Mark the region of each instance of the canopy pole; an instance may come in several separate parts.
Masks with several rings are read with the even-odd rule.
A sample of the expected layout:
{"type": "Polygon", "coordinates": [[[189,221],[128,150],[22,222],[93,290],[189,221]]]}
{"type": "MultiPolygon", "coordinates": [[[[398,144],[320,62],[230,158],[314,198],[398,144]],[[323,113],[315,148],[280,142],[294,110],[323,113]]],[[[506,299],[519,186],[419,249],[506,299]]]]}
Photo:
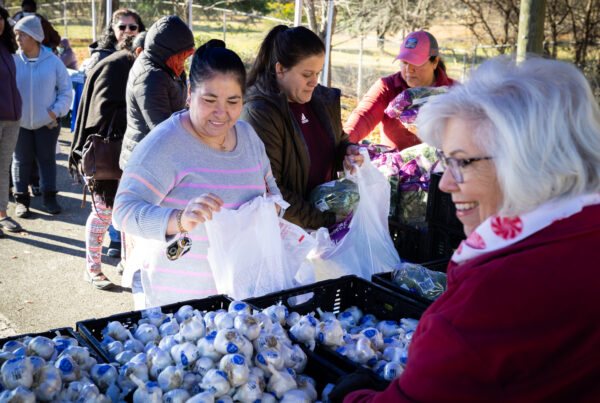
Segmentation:
{"type": "Polygon", "coordinates": [[[303,0],[295,0],[295,7],[294,22],[294,26],[300,26],[302,22],[302,15],[303,9],[302,11],[303,4],[303,0]]]}
{"type": "Polygon", "coordinates": [[[188,14],[189,28],[193,33],[193,28],[192,9],[192,0],[188,0],[188,14]]]}
{"type": "Polygon", "coordinates": [[[321,85],[328,86],[330,77],[329,76],[329,71],[331,56],[331,42],[333,19],[334,7],[333,0],[328,0],[328,8],[327,21],[325,51],[326,49],[324,66],[322,76],[322,80],[321,85]]]}
{"type": "Polygon", "coordinates": [[[111,24],[112,16],[112,0],[106,0],[106,25],[108,28],[111,24]]]}
{"type": "Polygon", "coordinates": [[[96,15],[95,4],[95,0],[91,0],[92,14],[92,34],[93,42],[97,41],[96,40],[96,15]]]}

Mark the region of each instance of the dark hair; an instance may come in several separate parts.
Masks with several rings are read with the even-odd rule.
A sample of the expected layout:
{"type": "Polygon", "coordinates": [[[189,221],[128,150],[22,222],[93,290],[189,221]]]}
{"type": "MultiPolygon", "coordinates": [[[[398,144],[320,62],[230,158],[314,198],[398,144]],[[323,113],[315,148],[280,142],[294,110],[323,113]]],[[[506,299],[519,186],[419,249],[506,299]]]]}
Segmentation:
{"type": "Polygon", "coordinates": [[[447,73],[445,64],[440,56],[432,56],[429,59],[430,62],[435,62],[436,57],[438,57],[438,67],[445,73],[447,73]]]}
{"type": "Polygon", "coordinates": [[[7,10],[0,6],[0,16],[4,21],[4,30],[0,38],[0,43],[4,43],[10,53],[13,54],[17,51],[18,47],[13,29],[8,20],[9,16],[7,10]]]}
{"type": "Polygon", "coordinates": [[[98,49],[115,49],[118,41],[117,40],[116,35],[113,29],[113,25],[122,17],[133,17],[138,25],[138,33],[145,31],[145,26],[141,18],[134,9],[122,8],[117,10],[113,13],[110,25],[104,27],[101,38],[98,41],[98,49]]]}
{"type": "Polygon", "coordinates": [[[290,28],[284,25],[278,25],[272,29],[266,36],[262,43],[257,56],[249,73],[248,78],[248,86],[258,83],[265,88],[274,91],[278,91],[275,72],[275,66],[278,61],[285,68],[292,68],[303,60],[311,56],[325,54],[325,46],[322,41],[315,33],[308,29],[301,26],[290,28]]]}
{"type": "Polygon", "coordinates": [[[239,84],[243,94],[246,89],[246,72],[244,64],[237,54],[231,50],[226,48],[225,42],[215,39],[211,39],[196,50],[193,56],[190,71],[190,89],[192,93],[198,84],[211,79],[217,74],[233,74],[236,78],[239,84]]]}
{"type": "Polygon", "coordinates": [[[33,0],[23,0],[21,4],[21,8],[24,12],[27,7],[28,11],[25,12],[36,12],[37,10],[37,5],[35,1],[33,0]]]}

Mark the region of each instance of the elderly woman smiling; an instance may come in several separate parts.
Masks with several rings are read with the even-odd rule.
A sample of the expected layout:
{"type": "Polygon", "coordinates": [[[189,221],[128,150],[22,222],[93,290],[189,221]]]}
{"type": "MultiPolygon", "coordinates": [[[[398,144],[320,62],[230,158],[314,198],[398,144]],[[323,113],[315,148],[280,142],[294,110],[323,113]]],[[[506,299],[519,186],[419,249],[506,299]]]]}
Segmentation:
{"type": "Polygon", "coordinates": [[[597,295],[600,283],[600,110],[583,75],[573,65],[545,59],[530,59],[518,65],[504,57],[485,62],[473,75],[468,83],[430,101],[421,111],[418,118],[419,134],[423,140],[440,148],[442,161],[446,168],[439,188],[451,194],[468,237],[455,252],[448,267],[448,289],[423,315],[414,334],[404,372],[383,392],[360,390],[346,397],[346,402],[423,401],[596,401],[600,396],[600,306],[597,295]]]}

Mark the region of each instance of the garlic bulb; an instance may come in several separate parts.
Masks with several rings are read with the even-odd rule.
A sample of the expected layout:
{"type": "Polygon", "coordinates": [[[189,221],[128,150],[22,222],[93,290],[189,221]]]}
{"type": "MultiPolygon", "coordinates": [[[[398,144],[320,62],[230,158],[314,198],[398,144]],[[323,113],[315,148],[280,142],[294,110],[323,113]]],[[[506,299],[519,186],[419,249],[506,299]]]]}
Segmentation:
{"type": "Polygon", "coordinates": [[[334,313],[330,312],[325,312],[323,311],[319,308],[316,309],[319,315],[319,319],[322,321],[332,320],[337,319],[334,313]]]}
{"type": "Polygon", "coordinates": [[[361,318],[359,322],[360,326],[367,327],[375,327],[378,323],[378,321],[376,317],[372,314],[366,314],[361,318]]]}
{"type": "Polygon", "coordinates": [[[173,389],[164,394],[163,399],[164,402],[173,403],[185,403],[190,397],[190,393],[183,389],[173,389]]]}
{"type": "Polygon", "coordinates": [[[205,356],[206,357],[202,357],[195,362],[194,368],[194,372],[198,373],[199,375],[204,376],[208,371],[209,370],[215,367],[215,362],[211,359],[205,356]]]}
{"type": "Polygon", "coordinates": [[[123,341],[127,340],[129,334],[127,330],[119,321],[113,321],[108,323],[106,328],[102,330],[102,334],[106,336],[106,335],[110,336],[113,340],[123,341]]]}
{"type": "Polygon", "coordinates": [[[236,387],[240,386],[244,384],[248,381],[249,373],[250,373],[248,365],[244,356],[237,354],[228,354],[221,359],[219,363],[219,369],[226,374],[231,386],[236,387]]]}
{"type": "Polygon", "coordinates": [[[192,395],[194,395],[201,392],[199,385],[202,379],[202,376],[198,374],[191,372],[187,372],[184,377],[181,388],[187,390],[192,395]]]}
{"type": "Polygon", "coordinates": [[[90,374],[94,382],[99,388],[103,393],[107,390],[110,385],[116,382],[118,374],[117,369],[113,365],[109,364],[96,364],[91,369],[90,374]]]}
{"type": "Polygon", "coordinates": [[[397,362],[405,365],[407,361],[408,356],[408,352],[407,348],[397,347],[389,347],[384,350],[382,358],[387,361],[392,362],[397,362]]]}
{"type": "Polygon", "coordinates": [[[286,392],[285,393],[280,401],[282,403],[311,403],[311,399],[304,390],[297,389],[293,389],[286,392]]]}
{"type": "Polygon", "coordinates": [[[388,381],[390,381],[400,376],[405,368],[399,363],[397,362],[390,362],[385,365],[385,366],[383,370],[383,378],[387,380],[388,381]]]}
{"type": "Polygon", "coordinates": [[[217,352],[224,354],[231,354],[239,352],[246,355],[247,358],[251,357],[252,353],[248,356],[246,353],[245,343],[250,343],[242,336],[238,330],[234,329],[223,329],[218,331],[214,341],[214,346],[217,352]]]}
{"type": "Polygon", "coordinates": [[[170,352],[171,356],[176,364],[185,367],[191,367],[200,356],[201,356],[196,345],[189,342],[184,343],[173,346],[170,352]]]}
{"type": "Polygon", "coordinates": [[[192,342],[195,342],[206,335],[206,327],[204,321],[202,317],[193,316],[181,323],[180,328],[180,333],[184,340],[192,342]]]}
{"type": "Polygon", "coordinates": [[[343,339],[344,333],[342,328],[340,322],[335,319],[333,320],[327,320],[318,324],[317,329],[317,338],[319,342],[329,347],[336,348],[343,345],[343,339]]]}
{"type": "Polygon", "coordinates": [[[347,331],[353,327],[356,326],[357,323],[354,317],[351,312],[349,312],[345,311],[338,314],[337,318],[341,325],[343,329],[347,331]]]}
{"type": "Polygon", "coordinates": [[[40,357],[45,360],[49,360],[52,356],[55,350],[53,341],[48,338],[43,336],[36,336],[31,340],[27,346],[26,353],[29,356],[35,355],[40,357]]]}
{"type": "Polygon", "coordinates": [[[229,306],[228,308],[228,312],[233,312],[237,314],[243,313],[250,314],[251,314],[251,309],[249,305],[245,302],[241,301],[232,301],[229,306]]]}
{"type": "Polygon", "coordinates": [[[234,327],[234,321],[237,314],[236,312],[219,312],[214,318],[214,322],[216,326],[217,331],[224,329],[229,329],[234,327]]]}
{"type": "Polygon", "coordinates": [[[147,382],[138,386],[133,395],[133,403],[162,403],[163,392],[156,382],[147,382]]]}
{"type": "Polygon", "coordinates": [[[310,350],[313,351],[315,346],[315,341],[317,321],[310,315],[305,315],[294,325],[290,329],[289,333],[292,340],[302,343],[309,347],[310,350]]]}
{"type": "Polygon", "coordinates": [[[316,390],[317,386],[316,381],[312,378],[308,376],[300,374],[301,375],[297,375],[296,380],[298,387],[298,389],[302,390],[307,394],[311,401],[316,401],[318,397],[318,394],[316,390]]]}
{"type": "Polygon", "coordinates": [[[198,350],[201,357],[205,357],[209,358],[215,362],[221,359],[224,354],[217,351],[214,344],[216,338],[217,332],[211,332],[205,337],[200,339],[197,343],[198,350]]]}
{"type": "Polygon", "coordinates": [[[178,342],[175,336],[173,335],[169,335],[164,337],[159,341],[158,345],[162,350],[166,351],[170,351],[171,349],[174,345],[178,344],[178,342]]]}
{"type": "Polygon", "coordinates": [[[144,352],[145,348],[144,344],[140,341],[132,337],[130,339],[126,340],[123,344],[123,349],[129,351],[136,352],[134,353],[139,353],[144,352]]]}
{"type": "Polygon", "coordinates": [[[359,323],[363,316],[363,312],[357,307],[355,306],[351,306],[344,311],[349,313],[354,317],[354,321],[357,323],[359,323]]]}
{"type": "Polygon", "coordinates": [[[261,403],[275,403],[279,401],[273,392],[264,392],[260,400],[261,403]]]}
{"type": "Polygon", "coordinates": [[[214,393],[209,391],[205,391],[191,397],[191,398],[186,401],[186,403],[214,403],[215,401],[214,393]]]}
{"type": "Polygon", "coordinates": [[[284,367],[284,361],[283,357],[277,350],[271,349],[265,349],[256,355],[255,360],[255,365],[260,368],[264,370],[268,370],[270,365],[277,370],[282,370],[284,367]]]}
{"type": "Polygon", "coordinates": [[[147,319],[149,323],[155,326],[155,327],[159,327],[162,324],[166,317],[162,312],[160,307],[151,307],[153,308],[149,308],[142,311],[142,318],[147,319]]]}
{"type": "Polygon", "coordinates": [[[164,338],[164,336],[177,334],[179,331],[179,325],[178,321],[174,318],[171,318],[164,323],[160,325],[159,330],[160,336],[164,338]]]}
{"type": "Polygon", "coordinates": [[[18,403],[36,403],[36,398],[34,392],[25,387],[21,385],[11,390],[6,390],[0,393],[0,402],[4,402],[11,403],[13,402],[18,403]]]}
{"type": "Polygon", "coordinates": [[[115,356],[125,350],[122,342],[120,341],[114,341],[109,343],[106,347],[106,348],[111,355],[115,356]]]}
{"type": "Polygon", "coordinates": [[[273,335],[264,331],[261,331],[258,337],[254,340],[253,345],[254,345],[254,349],[258,352],[262,351],[266,349],[272,349],[277,351],[281,351],[281,342],[273,335]]]}
{"type": "Polygon", "coordinates": [[[204,315],[204,319],[207,330],[207,333],[218,330],[216,325],[215,323],[215,319],[216,315],[222,312],[226,312],[226,311],[222,309],[218,309],[220,310],[208,312],[204,315]]]}
{"type": "Polygon", "coordinates": [[[159,332],[156,326],[149,323],[145,323],[138,326],[134,333],[134,337],[138,340],[144,345],[150,342],[156,342],[159,340],[160,336],[159,332]]]}
{"type": "Polygon", "coordinates": [[[194,309],[192,306],[188,305],[182,305],[178,310],[174,315],[174,316],[178,323],[182,323],[186,320],[190,318],[194,315],[194,309]]]}
{"type": "Polygon", "coordinates": [[[226,374],[220,370],[214,369],[210,369],[203,378],[200,387],[205,390],[213,393],[217,397],[223,396],[229,392],[231,388],[229,381],[226,374]]]}
{"type": "Polygon", "coordinates": [[[61,371],[61,377],[63,381],[70,382],[77,380],[80,376],[80,368],[72,357],[68,355],[63,355],[57,359],[54,365],[57,368],[61,371]]]}
{"type": "Polygon", "coordinates": [[[36,356],[31,356],[27,358],[33,366],[34,374],[35,377],[35,373],[46,365],[46,361],[40,357],[36,356]]]}
{"type": "Polygon", "coordinates": [[[50,364],[45,366],[35,373],[32,389],[35,394],[36,398],[42,401],[50,401],[56,399],[62,388],[62,381],[60,371],[50,364]]]}
{"type": "Polygon", "coordinates": [[[290,327],[296,324],[301,318],[303,316],[296,312],[290,312],[286,320],[286,324],[290,327]]]}
{"type": "Polygon", "coordinates": [[[9,352],[13,353],[21,349],[26,349],[26,348],[25,344],[17,340],[12,340],[8,341],[3,345],[2,350],[4,352],[9,352]]]}
{"type": "Polygon", "coordinates": [[[132,375],[143,382],[147,382],[149,380],[148,371],[148,366],[144,363],[138,363],[130,361],[124,365],[120,368],[118,377],[117,382],[120,387],[124,392],[128,392],[135,389],[137,385],[132,379],[132,375]]]}
{"type": "Polygon", "coordinates": [[[159,347],[155,347],[148,350],[147,357],[148,361],[149,373],[151,379],[156,380],[160,372],[166,368],[174,363],[170,355],[171,354],[159,347]]]}
{"type": "Polygon", "coordinates": [[[288,308],[283,305],[271,305],[262,311],[270,318],[273,323],[278,323],[282,325],[285,325],[288,314],[288,308]]]}
{"type": "Polygon", "coordinates": [[[128,362],[137,354],[133,351],[124,350],[115,356],[115,360],[120,364],[124,364],[128,362]]]}
{"type": "Polygon", "coordinates": [[[297,372],[303,372],[306,366],[308,359],[306,355],[302,349],[299,345],[293,345],[291,348],[284,344],[282,347],[282,355],[284,362],[285,367],[291,368],[297,372]]]}
{"type": "Polygon", "coordinates": [[[377,329],[373,328],[368,328],[361,331],[360,334],[363,335],[369,339],[373,345],[373,347],[377,350],[383,348],[384,344],[382,335],[381,334],[377,329]]]}
{"type": "Polygon", "coordinates": [[[185,373],[182,367],[168,366],[159,374],[157,380],[158,384],[163,391],[168,391],[180,388],[182,384],[185,373]]]}
{"type": "Polygon", "coordinates": [[[376,327],[381,333],[383,337],[390,337],[395,335],[404,334],[404,330],[394,321],[389,320],[385,320],[378,323],[376,327]]]}
{"type": "Polygon", "coordinates": [[[258,400],[260,400],[263,393],[264,386],[261,387],[261,382],[259,378],[254,374],[250,374],[247,382],[237,388],[236,392],[233,396],[233,401],[238,401],[244,403],[253,403],[258,400]]]}
{"type": "Polygon", "coordinates": [[[267,385],[267,391],[274,393],[278,399],[281,399],[286,392],[293,389],[297,389],[297,384],[293,376],[287,368],[282,371],[277,370],[272,364],[268,364],[268,368],[271,373],[271,376],[267,385]]]}
{"type": "Polygon", "coordinates": [[[372,345],[372,341],[364,335],[362,334],[358,336],[356,343],[356,356],[355,361],[361,364],[365,364],[370,366],[375,364],[377,361],[377,349],[372,345]]]}
{"type": "Polygon", "coordinates": [[[418,320],[410,318],[402,318],[400,321],[400,325],[405,331],[406,332],[412,331],[413,332],[415,331],[418,324],[418,320]]]}
{"type": "Polygon", "coordinates": [[[260,333],[261,329],[257,319],[253,316],[245,312],[242,312],[237,315],[234,320],[234,328],[236,329],[249,340],[252,341],[258,337],[260,333]]]}
{"type": "Polygon", "coordinates": [[[261,312],[256,312],[253,316],[257,321],[261,329],[265,331],[266,332],[270,332],[272,328],[272,324],[273,324],[271,320],[265,313],[261,312]]]}

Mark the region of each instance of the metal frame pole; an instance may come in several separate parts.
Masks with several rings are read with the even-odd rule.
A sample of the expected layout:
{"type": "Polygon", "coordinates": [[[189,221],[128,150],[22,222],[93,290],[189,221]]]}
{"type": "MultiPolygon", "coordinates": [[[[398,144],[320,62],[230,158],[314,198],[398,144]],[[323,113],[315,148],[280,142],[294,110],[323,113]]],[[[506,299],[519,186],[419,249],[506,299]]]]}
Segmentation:
{"type": "Polygon", "coordinates": [[[111,25],[112,15],[112,0],[106,0],[106,25],[107,27],[111,25]]]}
{"type": "Polygon", "coordinates": [[[92,34],[93,42],[97,41],[96,40],[96,15],[95,4],[95,0],[91,0],[92,14],[92,34]]]}
{"type": "Polygon", "coordinates": [[[326,35],[326,47],[325,60],[321,84],[328,87],[329,79],[329,69],[331,57],[331,39],[332,33],[333,15],[333,11],[334,5],[333,0],[329,0],[328,3],[327,26],[326,35]]]}
{"type": "Polygon", "coordinates": [[[188,15],[189,27],[192,32],[193,30],[193,25],[192,6],[192,0],[188,0],[188,15]]]}
{"type": "Polygon", "coordinates": [[[294,22],[294,26],[300,26],[302,22],[302,17],[303,9],[302,11],[303,4],[303,0],[295,0],[295,5],[294,22]]]}

